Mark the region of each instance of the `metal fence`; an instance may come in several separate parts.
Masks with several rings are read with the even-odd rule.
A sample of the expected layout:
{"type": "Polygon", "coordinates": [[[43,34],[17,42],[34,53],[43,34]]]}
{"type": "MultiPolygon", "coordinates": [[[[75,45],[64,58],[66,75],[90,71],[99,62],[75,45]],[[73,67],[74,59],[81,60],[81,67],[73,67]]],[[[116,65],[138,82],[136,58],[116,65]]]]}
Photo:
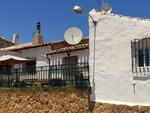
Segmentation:
{"type": "Polygon", "coordinates": [[[89,85],[89,66],[87,62],[83,62],[85,63],[71,64],[66,64],[54,65],[38,67],[16,68],[18,69],[16,69],[6,68],[0,69],[0,86],[3,87],[13,87],[15,84],[17,80],[18,82],[19,83],[25,83],[25,86],[33,86],[54,85],[58,85],[54,83],[52,84],[50,84],[50,81],[56,82],[60,81],[65,85],[89,85]]]}

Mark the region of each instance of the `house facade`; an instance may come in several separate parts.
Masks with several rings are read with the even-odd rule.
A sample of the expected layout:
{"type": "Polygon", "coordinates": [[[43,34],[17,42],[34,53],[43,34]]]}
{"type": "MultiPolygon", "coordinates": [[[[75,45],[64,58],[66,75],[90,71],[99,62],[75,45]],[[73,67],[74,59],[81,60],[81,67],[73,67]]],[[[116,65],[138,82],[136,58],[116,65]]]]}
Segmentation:
{"type": "MultiPolygon", "coordinates": [[[[10,78],[22,80],[27,80],[32,82],[36,80],[42,83],[43,81],[47,81],[51,79],[59,79],[64,80],[67,84],[72,85],[76,85],[81,83],[81,76],[83,80],[83,75],[85,78],[85,82],[89,82],[89,73],[88,69],[89,69],[88,65],[89,53],[89,38],[83,38],[83,39],[79,44],[75,45],[70,45],[68,44],[64,41],[58,41],[46,43],[43,42],[43,38],[41,34],[36,34],[33,38],[33,42],[26,43],[22,44],[17,44],[13,46],[0,49],[2,51],[7,51],[17,53],[19,54],[17,56],[28,59],[30,61],[19,64],[10,66],[3,67],[5,72],[7,68],[12,69],[13,73],[9,73],[12,75],[3,76],[2,81],[5,79],[10,79],[10,78]],[[16,76],[16,74],[19,73],[19,77],[16,76]],[[17,69],[17,73],[13,69],[17,69]]],[[[6,81],[10,81],[11,80],[4,80],[6,81]]]]}
{"type": "Polygon", "coordinates": [[[105,14],[95,10],[91,10],[90,14],[97,23],[94,25],[92,20],[89,17],[89,28],[90,34],[89,39],[90,47],[90,55],[89,59],[90,69],[90,78],[92,90],[91,99],[93,101],[108,103],[115,104],[138,105],[150,105],[150,97],[149,99],[150,91],[150,85],[149,60],[150,56],[149,52],[150,42],[150,19],[145,19],[129,17],[115,14],[105,14]]]}
{"type": "Polygon", "coordinates": [[[57,42],[51,43],[51,52],[47,54],[47,55],[50,60],[50,76],[51,74],[50,78],[52,79],[56,79],[54,78],[60,79],[65,81],[67,85],[89,85],[89,61],[88,63],[89,57],[89,38],[83,38],[81,42],[78,44],[74,45],[70,45],[68,44],[64,41],[57,42]]]}
{"type": "Polygon", "coordinates": [[[30,43],[27,43],[16,45],[9,47],[0,49],[3,51],[10,51],[19,53],[19,57],[27,58],[28,59],[33,59],[31,60],[35,61],[35,66],[48,66],[48,61],[46,57],[47,56],[43,56],[46,54],[50,52],[50,43],[41,44],[33,45],[32,42],[28,42],[30,43]]]}
{"type": "Polygon", "coordinates": [[[7,51],[16,52],[20,54],[20,57],[31,59],[35,60],[36,67],[41,66],[48,66],[49,64],[49,58],[50,60],[50,65],[54,65],[61,64],[69,62],[73,62],[77,63],[84,62],[88,62],[89,58],[89,38],[83,38],[83,39],[79,44],[75,45],[70,45],[68,44],[64,41],[58,41],[46,43],[40,43],[34,44],[34,42],[32,42],[21,44],[15,45],[13,46],[0,49],[2,51],[7,51]]]}
{"type": "Polygon", "coordinates": [[[64,41],[57,42],[51,43],[51,52],[47,54],[50,57],[51,61],[50,63],[53,65],[67,63],[79,63],[88,62],[89,60],[89,38],[83,38],[83,40],[78,44],[74,45],[70,45],[68,44],[64,41]]]}

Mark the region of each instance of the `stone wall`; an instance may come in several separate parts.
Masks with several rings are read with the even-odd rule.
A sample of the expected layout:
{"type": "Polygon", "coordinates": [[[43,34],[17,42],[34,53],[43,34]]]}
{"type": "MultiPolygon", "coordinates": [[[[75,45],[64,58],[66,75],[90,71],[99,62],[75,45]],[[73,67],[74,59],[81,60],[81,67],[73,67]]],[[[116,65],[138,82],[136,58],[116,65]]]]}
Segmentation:
{"type": "Polygon", "coordinates": [[[7,89],[9,90],[4,90],[0,91],[0,113],[88,113],[88,106],[87,93],[84,93],[87,91],[81,91],[74,89],[59,89],[59,91],[56,89],[46,89],[46,91],[42,89],[43,90],[31,89],[20,89],[7,89]]]}
{"type": "Polygon", "coordinates": [[[150,113],[150,107],[148,106],[133,106],[119,105],[112,104],[100,103],[91,102],[91,111],[94,113],[150,113]]]}
{"type": "Polygon", "coordinates": [[[64,89],[60,89],[62,88],[54,89],[50,88],[48,89],[4,89],[6,90],[2,89],[0,91],[0,113],[150,113],[150,107],[144,106],[146,107],[138,106],[133,106],[117,105],[101,103],[90,102],[90,109],[89,111],[88,91],[86,90],[80,90],[72,88],[64,89]]]}

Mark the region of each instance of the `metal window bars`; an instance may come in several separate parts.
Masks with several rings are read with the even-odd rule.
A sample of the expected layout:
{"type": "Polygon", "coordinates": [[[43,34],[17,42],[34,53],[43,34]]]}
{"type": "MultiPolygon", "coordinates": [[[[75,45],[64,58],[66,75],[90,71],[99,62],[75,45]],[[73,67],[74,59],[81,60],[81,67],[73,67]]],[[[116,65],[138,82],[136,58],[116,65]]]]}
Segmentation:
{"type": "Polygon", "coordinates": [[[136,74],[138,76],[149,76],[150,72],[150,37],[145,37],[147,38],[137,39],[131,40],[131,52],[132,68],[132,72],[136,74]]]}

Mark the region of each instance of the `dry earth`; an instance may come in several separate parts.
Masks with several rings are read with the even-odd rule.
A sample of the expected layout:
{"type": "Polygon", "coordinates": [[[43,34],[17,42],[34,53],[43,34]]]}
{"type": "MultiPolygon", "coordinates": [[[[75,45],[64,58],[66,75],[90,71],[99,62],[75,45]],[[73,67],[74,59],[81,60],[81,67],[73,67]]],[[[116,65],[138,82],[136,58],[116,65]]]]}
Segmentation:
{"type": "Polygon", "coordinates": [[[88,90],[83,89],[81,90],[73,88],[49,88],[45,89],[35,88],[29,89],[24,88],[26,89],[0,89],[0,113],[93,113],[142,113],[150,113],[150,107],[144,106],[146,107],[138,106],[133,106],[115,105],[100,103],[98,103],[90,102],[90,109],[89,111],[88,90]]]}

